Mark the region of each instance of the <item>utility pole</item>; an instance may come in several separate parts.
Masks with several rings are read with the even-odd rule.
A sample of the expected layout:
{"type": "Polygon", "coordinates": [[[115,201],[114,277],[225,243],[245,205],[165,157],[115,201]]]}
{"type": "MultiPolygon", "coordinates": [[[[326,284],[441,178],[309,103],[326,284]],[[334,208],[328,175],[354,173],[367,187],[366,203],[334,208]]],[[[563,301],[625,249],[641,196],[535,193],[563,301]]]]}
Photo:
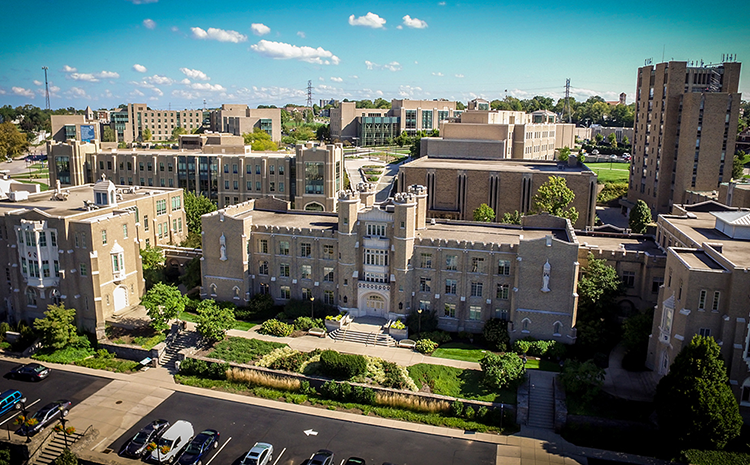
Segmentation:
{"type": "Polygon", "coordinates": [[[46,100],[45,102],[47,111],[48,110],[50,110],[50,97],[49,92],[48,79],[47,75],[48,67],[43,65],[42,69],[44,70],[45,78],[45,95],[46,100]]]}

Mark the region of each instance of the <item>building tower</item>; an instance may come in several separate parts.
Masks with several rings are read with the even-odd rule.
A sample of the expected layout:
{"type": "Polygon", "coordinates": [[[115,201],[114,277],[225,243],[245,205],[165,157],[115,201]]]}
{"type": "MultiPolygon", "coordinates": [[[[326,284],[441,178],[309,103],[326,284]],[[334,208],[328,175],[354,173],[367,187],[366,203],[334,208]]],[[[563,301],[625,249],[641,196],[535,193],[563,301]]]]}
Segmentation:
{"type": "Polygon", "coordinates": [[[669,213],[673,204],[684,204],[687,191],[712,191],[717,189],[719,184],[730,179],[735,144],[741,95],[738,91],[740,62],[726,62],[716,65],[672,61],[639,68],[637,78],[635,127],[628,193],[628,201],[634,204],[638,200],[644,200],[654,213],[669,213]]]}

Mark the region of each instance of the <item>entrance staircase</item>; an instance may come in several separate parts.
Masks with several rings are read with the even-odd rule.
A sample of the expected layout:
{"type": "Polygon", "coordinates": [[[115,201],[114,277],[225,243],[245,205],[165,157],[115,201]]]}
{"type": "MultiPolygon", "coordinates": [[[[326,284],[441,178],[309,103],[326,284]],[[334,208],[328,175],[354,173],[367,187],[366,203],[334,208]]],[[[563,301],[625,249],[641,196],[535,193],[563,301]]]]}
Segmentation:
{"type": "Polygon", "coordinates": [[[369,345],[388,347],[396,347],[398,342],[389,335],[382,332],[368,332],[345,328],[339,328],[330,333],[329,336],[336,341],[351,342],[369,345]]]}
{"type": "MultiPolygon", "coordinates": [[[[38,457],[31,463],[34,465],[50,465],[56,458],[60,456],[65,448],[66,440],[62,432],[55,432],[53,438],[46,446],[38,457]]],[[[69,448],[83,435],[78,433],[67,435],[67,444],[69,448]]]]}
{"type": "Polygon", "coordinates": [[[555,374],[538,370],[529,370],[529,407],[528,426],[535,428],[550,430],[554,430],[554,396],[553,379],[555,374]]]}

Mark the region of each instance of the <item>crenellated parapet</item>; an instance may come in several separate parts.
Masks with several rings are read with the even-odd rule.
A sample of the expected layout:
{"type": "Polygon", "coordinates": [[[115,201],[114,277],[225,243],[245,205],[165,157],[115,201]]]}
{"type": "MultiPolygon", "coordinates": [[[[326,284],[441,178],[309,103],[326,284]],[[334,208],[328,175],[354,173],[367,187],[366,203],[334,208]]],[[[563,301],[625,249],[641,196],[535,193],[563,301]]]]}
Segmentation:
{"type": "Polygon", "coordinates": [[[401,192],[394,195],[394,204],[400,204],[405,205],[416,204],[418,198],[414,194],[405,192],[401,192]]]}

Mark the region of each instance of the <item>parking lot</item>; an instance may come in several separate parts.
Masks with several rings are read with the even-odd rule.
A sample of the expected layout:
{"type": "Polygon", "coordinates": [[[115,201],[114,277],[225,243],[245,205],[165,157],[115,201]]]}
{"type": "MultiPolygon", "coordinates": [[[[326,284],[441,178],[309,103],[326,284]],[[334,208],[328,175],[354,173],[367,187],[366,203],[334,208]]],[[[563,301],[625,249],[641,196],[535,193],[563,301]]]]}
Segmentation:
{"type": "Polygon", "coordinates": [[[192,422],[196,434],[207,428],[218,430],[222,436],[218,451],[210,454],[203,464],[227,464],[238,465],[245,453],[257,442],[271,443],[274,447],[274,461],[276,465],[302,465],[317,449],[329,449],[335,453],[334,462],[337,465],[350,456],[357,456],[365,459],[368,464],[380,464],[387,461],[396,464],[428,464],[432,465],[449,464],[495,464],[496,445],[471,440],[471,433],[466,433],[466,439],[456,439],[398,430],[282,411],[183,393],[176,392],[157,407],[139,423],[124,434],[109,446],[114,452],[119,452],[125,443],[148,421],[159,418],[166,419],[173,423],[180,418],[192,422]]]}

